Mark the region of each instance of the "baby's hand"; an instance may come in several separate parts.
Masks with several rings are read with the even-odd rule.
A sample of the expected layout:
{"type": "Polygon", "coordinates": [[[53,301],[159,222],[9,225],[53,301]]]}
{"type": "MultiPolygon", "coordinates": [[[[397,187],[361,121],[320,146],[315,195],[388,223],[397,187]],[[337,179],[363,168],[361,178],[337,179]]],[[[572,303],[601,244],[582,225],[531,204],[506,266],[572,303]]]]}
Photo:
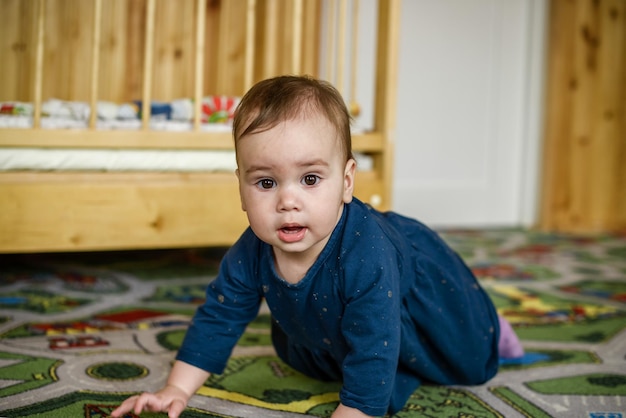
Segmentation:
{"type": "Polygon", "coordinates": [[[143,411],[152,412],[168,412],[168,418],[178,418],[187,405],[188,397],[184,391],[172,385],[169,385],[155,393],[145,393],[133,396],[127,399],[117,408],[111,413],[111,417],[121,417],[132,410],[135,414],[139,414],[143,411]]]}

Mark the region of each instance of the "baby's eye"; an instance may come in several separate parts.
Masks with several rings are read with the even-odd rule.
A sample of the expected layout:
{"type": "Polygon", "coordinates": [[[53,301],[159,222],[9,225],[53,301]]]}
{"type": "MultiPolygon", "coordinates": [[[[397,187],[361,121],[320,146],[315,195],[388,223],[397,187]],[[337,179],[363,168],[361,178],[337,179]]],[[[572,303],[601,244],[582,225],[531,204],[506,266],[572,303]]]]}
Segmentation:
{"type": "Polygon", "coordinates": [[[310,174],[309,175],[305,175],[302,180],[302,183],[308,186],[310,186],[314,185],[318,183],[320,179],[319,176],[310,174]]]}
{"type": "Polygon", "coordinates": [[[257,186],[263,189],[270,189],[275,186],[275,184],[274,180],[267,178],[259,180],[256,184],[259,185],[257,186]]]}

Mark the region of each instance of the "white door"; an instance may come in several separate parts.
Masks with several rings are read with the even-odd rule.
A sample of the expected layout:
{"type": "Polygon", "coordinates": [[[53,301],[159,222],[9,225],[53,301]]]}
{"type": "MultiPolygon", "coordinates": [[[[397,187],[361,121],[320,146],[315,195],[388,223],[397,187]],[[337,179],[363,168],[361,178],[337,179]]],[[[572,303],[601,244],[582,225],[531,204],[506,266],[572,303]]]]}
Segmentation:
{"type": "Polygon", "coordinates": [[[539,159],[538,152],[541,134],[542,92],[546,6],[545,0],[403,0],[402,6],[394,177],[393,209],[434,226],[493,226],[528,225],[534,222],[538,189],[539,159]]]}

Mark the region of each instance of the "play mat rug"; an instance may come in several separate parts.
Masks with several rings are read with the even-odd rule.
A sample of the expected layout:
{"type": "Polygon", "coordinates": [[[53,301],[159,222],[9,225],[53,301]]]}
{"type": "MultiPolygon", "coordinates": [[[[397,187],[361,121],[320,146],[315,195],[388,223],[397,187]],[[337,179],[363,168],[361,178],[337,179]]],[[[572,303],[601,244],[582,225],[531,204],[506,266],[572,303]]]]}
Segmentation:
{"type": "MultiPolygon", "coordinates": [[[[106,417],[125,397],[142,390],[157,390],[165,381],[169,367],[195,307],[203,301],[205,285],[214,277],[223,249],[180,250],[0,256],[0,417],[106,417]]],[[[443,238],[463,256],[490,294],[499,311],[512,322],[527,351],[522,360],[503,362],[497,376],[486,384],[474,387],[422,386],[395,417],[547,417],[626,418],[626,235],[583,237],[547,234],[513,229],[441,231],[443,238]]],[[[327,417],[337,405],[339,385],[314,381],[296,373],[275,356],[270,342],[268,313],[262,310],[240,341],[224,374],[210,378],[193,398],[182,417],[327,417]]],[[[145,414],[141,417],[165,417],[165,414],[145,414]]]]}

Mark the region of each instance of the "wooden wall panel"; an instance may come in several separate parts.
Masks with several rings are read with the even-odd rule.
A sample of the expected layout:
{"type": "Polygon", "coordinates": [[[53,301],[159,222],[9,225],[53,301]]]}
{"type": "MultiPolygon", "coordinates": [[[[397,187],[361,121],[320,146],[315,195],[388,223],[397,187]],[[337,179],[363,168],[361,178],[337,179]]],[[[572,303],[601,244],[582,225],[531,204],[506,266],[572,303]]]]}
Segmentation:
{"type": "Polygon", "coordinates": [[[120,102],[130,100],[141,97],[143,60],[143,54],[140,53],[143,42],[142,36],[145,30],[142,19],[137,18],[145,14],[145,2],[118,0],[106,0],[102,6],[100,61],[101,69],[99,73],[98,87],[100,99],[109,101],[120,102]]]}
{"type": "Polygon", "coordinates": [[[194,1],[184,0],[173,2],[157,2],[155,21],[155,51],[153,67],[153,97],[157,100],[165,100],[173,98],[188,97],[192,95],[194,83],[195,6],[194,1]]]}
{"type": "Polygon", "coordinates": [[[240,0],[221,2],[220,25],[218,43],[218,51],[217,56],[214,62],[217,67],[217,81],[215,93],[219,94],[235,94],[243,89],[245,54],[245,42],[246,36],[245,29],[247,2],[240,0]]]}
{"type": "Polygon", "coordinates": [[[626,0],[553,0],[551,4],[549,32],[546,123],[540,227],[545,230],[586,233],[591,232],[626,230],[626,0]]]}
{"type": "MultiPolygon", "coordinates": [[[[93,18],[93,2],[86,2],[78,0],[53,0],[44,2],[46,20],[45,27],[43,66],[43,78],[42,93],[44,98],[55,98],[65,100],[73,100],[88,101],[91,82],[91,63],[92,55],[91,51],[93,18]]],[[[25,40],[30,49],[35,49],[36,38],[25,40]]],[[[36,5],[39,2],[30,2],[36,5]]]]}
{"type": "Polygon", "coordinates": [[[0,100],[31,100],[33,96],[34,83],[30,82],[34,77],[35,47],[28,41],[36,38],[36,26],[31,23],[36,21],[37,11],[37,3],[18,0],[0,0],[0,34],[0,72],[0,100]]]}

